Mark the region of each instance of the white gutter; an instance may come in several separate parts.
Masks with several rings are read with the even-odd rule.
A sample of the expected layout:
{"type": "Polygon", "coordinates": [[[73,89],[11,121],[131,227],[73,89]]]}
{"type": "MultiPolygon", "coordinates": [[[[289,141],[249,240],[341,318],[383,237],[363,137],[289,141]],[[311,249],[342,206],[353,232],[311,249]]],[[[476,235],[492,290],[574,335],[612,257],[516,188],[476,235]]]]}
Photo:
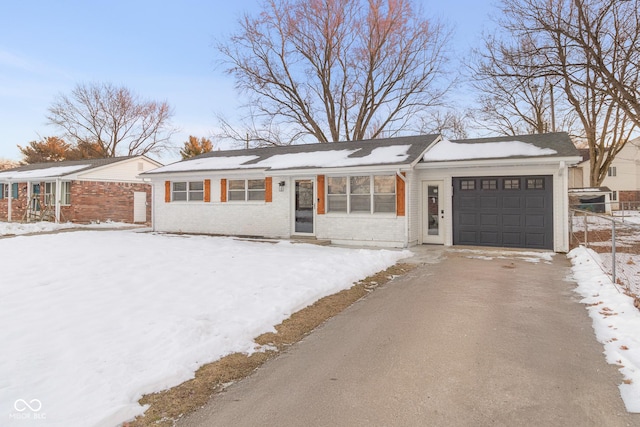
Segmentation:
{"type": "Polygon", "coordinates": [[[408,184],[406,179],[401,172],[399,168],[396,172],[396,176],[398,176],[405,184],[405,196],[404,198],[405,208],[404,223],[405,221],[403,248],[408,248],[409,232],[409,221],[408,202],[409,198],[406,196],[409,192],[408,184]]]}
{"type": "MultiPolygon", "coordinates": [[[[156,229],[155,216],[156,203],[155,198],[155,186],[152,182],[151,185],[151,214],[151,218],[150,218],[152,226],[152,231],[157,231],[156,229]]],[[[145,212],[146,210],[146,205],[145,207],[145,212]]]]}

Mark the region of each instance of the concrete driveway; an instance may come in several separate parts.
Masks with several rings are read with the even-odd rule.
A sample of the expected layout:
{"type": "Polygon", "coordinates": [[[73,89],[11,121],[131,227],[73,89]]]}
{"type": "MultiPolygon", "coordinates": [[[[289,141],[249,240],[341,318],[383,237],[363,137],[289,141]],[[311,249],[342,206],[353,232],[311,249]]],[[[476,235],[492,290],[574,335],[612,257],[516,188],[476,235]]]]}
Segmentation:
{"type": "Polygon", "coordinates": [[[420,247],[414,261],[424,263],[417,269],[391,282],[343,312],[246,379],[230,387],[201,410],[180,422],[180,426],[382,426],[639,426],[640,416],[626,413],[617,388],[622,379],[616,368],[606,363],[601,345],[596,341],[587,312],[573,291],[576,284],[569,280],[570,264],[564,255],[555,255],[552,262],[533,262],[516,252],[456,250],[437,247],[420,247]]]}

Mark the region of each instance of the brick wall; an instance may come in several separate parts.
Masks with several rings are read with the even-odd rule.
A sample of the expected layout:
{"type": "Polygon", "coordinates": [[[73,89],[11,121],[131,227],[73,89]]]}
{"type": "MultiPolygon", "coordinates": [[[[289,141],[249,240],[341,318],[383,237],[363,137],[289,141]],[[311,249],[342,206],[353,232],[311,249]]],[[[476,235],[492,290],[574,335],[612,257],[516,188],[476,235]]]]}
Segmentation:
{"type": "Polygon", "coordinates": [[[619,191],[618,196],[618,200],[621,202],[640,202],[640,191],[619,191]]]}
{"type": "MultiPolygon", "coordinates": [[[[61,206],[60,222],[66,222],[87,223],[99,221],[103,222],[109,220],[119,222],[133,223],[134,192],[146,192],[147,223],[151,223],[151,185],[140,183],[73,181],[71,185],[71,206],[61,206]]],[[[27,207],[27,186],[24,182],[19,187],[19,198],[12,200],[12,221],[22,221],[27,207]]],[[[0,220],[7,220],[8,199],[0,199],[0,220]]],[[[44,183],[41,183],[40,203],[44,205],[44,183]]]]}
{"type": "Polygon", "coordinates": [[[150,185],[139,183],[73,181],[71,185],[71,206],[61,206],[61,220],[82,223],[86,223],[98,221],[110,221],[133,223],[134,192],[145,192],[147,196],[147,222],[151,221],[151,189],[150,185]]]}
{"type": "MultiPolygon", "coordinates": [[[[22,221],[26,210],[27,204],[27,183],[20,183],[18,189],[19,187],[19,199],[11,199],[11,215],[12,221],[22,221]]],[[[0,200],[0,221],[8,221],[8,198],[4,198],[0,200]]],[[[9,188],[9,198],[12,194],[11,188],[9,188]]]]}

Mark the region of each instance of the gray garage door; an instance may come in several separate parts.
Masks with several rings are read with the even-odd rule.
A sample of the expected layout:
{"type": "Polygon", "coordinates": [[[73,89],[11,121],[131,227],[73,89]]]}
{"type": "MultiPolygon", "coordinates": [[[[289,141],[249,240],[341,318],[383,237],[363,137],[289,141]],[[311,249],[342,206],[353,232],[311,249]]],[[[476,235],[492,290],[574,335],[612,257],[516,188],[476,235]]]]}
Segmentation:
{"type": "Polygon", "coordinates": [[[453,178],[453,243],[459,245],[469,245],[545,249],[553,249],[553,193],[551,176],[515,176],[511,177],[467,177],[453,178]]]}

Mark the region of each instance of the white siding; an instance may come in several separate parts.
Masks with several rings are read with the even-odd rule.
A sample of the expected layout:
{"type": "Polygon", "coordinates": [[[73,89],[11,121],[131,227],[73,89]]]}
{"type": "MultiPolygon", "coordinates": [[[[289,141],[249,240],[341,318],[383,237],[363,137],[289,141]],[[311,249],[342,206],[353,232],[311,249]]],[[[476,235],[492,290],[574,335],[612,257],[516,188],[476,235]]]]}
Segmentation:
{"type": "Polygon", "coordinates": [[[415,171],[407,172],[407,195],[408,207],[407,211],[409,226],[409,237],[408,242],[409,246],[419,244],[421,239],[421,228],[422,214],[421,199],[420,195],[421,191],[421,185],[420,175],[415,171]]]}
{"type": "Polygon", "coordinates": [[[404,217],[399,217],[392,214],[334,214],[316,215],[316,235],[318,239],[329,239],[336,244],[349,244],[390,247],[402,247],[404,243],[404,232],[405,222],[404,217]]]}
{"type": "Polygon", "coordinates": [[[192,181],[211,179],[211,202],[165,202],[165,186],[164,181],[154,181],[154,230],[165,232],[175,232],[267,237],[274,238],[285,238],[289,236],[290,225],[289,198],[289,192],[279,192],[277,182],[284,179],[273,177],[273,199],[272,203],[260,202],[220,202],[220,177],[213,177],[204,176],[175,179],[192,181]]]}

